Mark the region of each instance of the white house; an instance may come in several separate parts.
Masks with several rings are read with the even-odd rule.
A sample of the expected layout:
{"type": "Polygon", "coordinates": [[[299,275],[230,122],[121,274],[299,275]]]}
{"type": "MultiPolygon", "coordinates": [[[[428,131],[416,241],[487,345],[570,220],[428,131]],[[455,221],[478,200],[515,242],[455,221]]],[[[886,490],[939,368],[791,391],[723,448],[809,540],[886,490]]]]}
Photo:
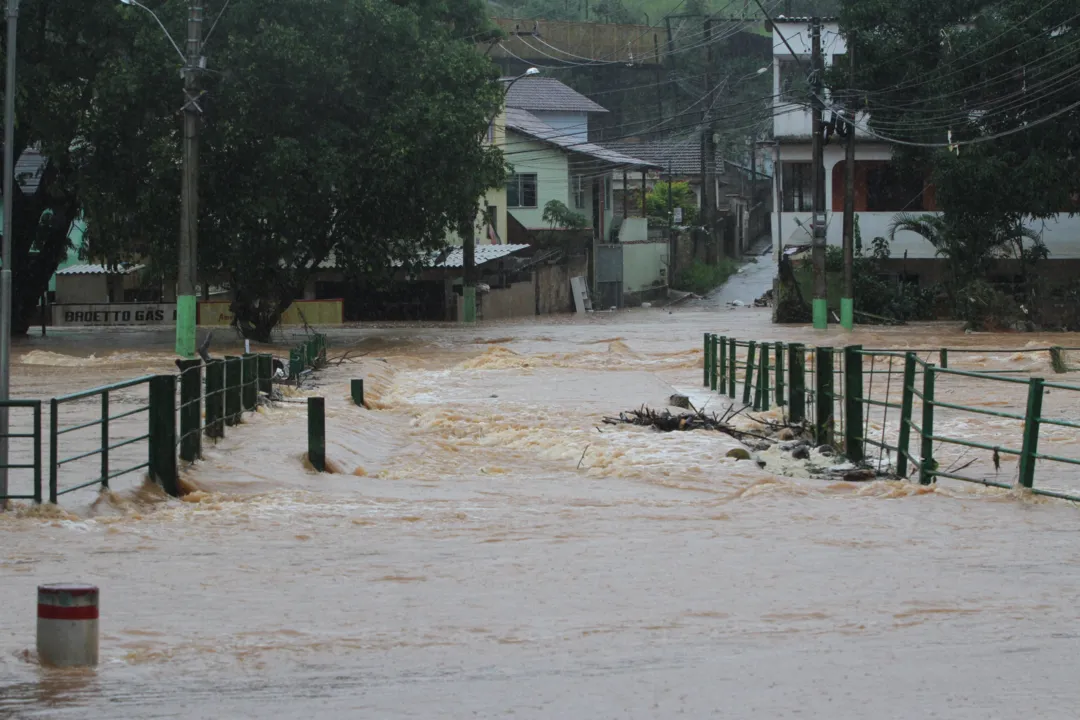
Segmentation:
{"type": "MultiPolygon", "coordinates": [[[[777,254],[786,247],[809,245],[812,210],[812,125],[810,109],[792,100],[806,98],[806,73],[811,61],[810,18],[779,18],[773,22],[774,70],[774,127],[775,149],[773,243],[777,254]],[[798,55],[793,56],[787,45],[798,55]]],[[[868,134],[862,121],[863,131],[857,129],[855,206],[865,247],[877,236],[888,237],[888,227],[898,212],[936,212],[935,189],[927,176],[905,176],[892,165],[892,147],[868,134]]],[[[834,138],[824,149],[827,244],[842,246],[842,218],[844,206],[845,150],[842,139],[834,138]]],[[[1063,214],[1049,221],[1032,221],[1029,226],[1042,233],[1052,259],[1080,259],[1080,219],[1063,214]]],[[[935,248],[917,234],[900,231],[890,249],[893,260],[909,259],[907,272],[933,274],[929,264],[935,257],[935,248]]],[[[835,21],[825,20],[822,27],[821,42],[826,66],[846,57],[846,43],[835,21]]]]}

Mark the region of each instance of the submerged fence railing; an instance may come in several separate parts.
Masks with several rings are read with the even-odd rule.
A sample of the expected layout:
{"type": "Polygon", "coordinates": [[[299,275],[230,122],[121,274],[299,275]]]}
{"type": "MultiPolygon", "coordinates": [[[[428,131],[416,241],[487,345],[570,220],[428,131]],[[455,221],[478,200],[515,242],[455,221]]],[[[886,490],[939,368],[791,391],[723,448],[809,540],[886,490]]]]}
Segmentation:
{"type": "Polygon", "coordinates": [[[1078,466],[1080,458],[1048,450],[1047,445],[1073,446],[1080,455],[1080,431],[1080,411],[1080,385],[1050,382],[1041,377],[1018,378],[1016,374],[1032,374],[1032,368],[962,369],[948,366],[952,357],[1047,353],[1053,373],[1069,372],[1065,354],[1080,348],[1050,347],[1042,348],[901,350],[865,349],[860,346],[810,348],[798,343],[746,341],[706,333],[704,340],[704,386],[759,412],[779,408],[792,423],[806,423],[818,445],[835,445],[853,462],[871,466],[876,454],[876,469],[926,484],[944,478],[1003,488],[1024,487],[1036,494],[1080,502],[1080,491],[1057,491],[1046,478],[1051,463],[1078,466]],[[978,406],[953,402],[951,395],[961,391],[991,399],[978,406]],[[1016,462],[1014,483],[1001,479],[1001,464],[1008,466],[1016,462]],[[978,436],[958,431],[981,420],[986,425],[978,436]],[[989,454],[989,462],[969,457],[979,451],[989,454]],[[1050,436],[1046,429],[1068,429],[1064,435],[1050,436]],[[1046,397],[1054,397],[1053,410],[1045,404],[1046,397]],[[984,473],[965,471],[985,467],[984,473]]]}
{"type": "MultiPolygon", "coordinates": [[[[145,376],[50,399],[49,403],[48,500],[55,504],[61,496],[94,486],[108,490],[111,480],[144,471],[170,495],[180,495],[178,461],[194,462],[202,456],[203,437],[218,440],[225,437],[226,428],[240,424],[245,414],[257,411],[259,394],[270,395],[274,378],[273,357],[268,354],[249,354],[208,361],[179,361],[179,374],[145,376]]],[[[42,451],[43,420],[41,400],[11,400],[3,403],[12,410],[27,409],[33,412],[31,431],[10,431],[6,438],[11,450],[14,440],[32,441],[33,451],[9,454],[9,493],[0,500],[43,500],[43,470],[42,451]],[[12,471],[29,470],[33,471],[33,493],[12,492],[12,471]]],[[[290,378],[325,364],[328,343],[325,335],[316,334],[290,351],[290,378]]]]}

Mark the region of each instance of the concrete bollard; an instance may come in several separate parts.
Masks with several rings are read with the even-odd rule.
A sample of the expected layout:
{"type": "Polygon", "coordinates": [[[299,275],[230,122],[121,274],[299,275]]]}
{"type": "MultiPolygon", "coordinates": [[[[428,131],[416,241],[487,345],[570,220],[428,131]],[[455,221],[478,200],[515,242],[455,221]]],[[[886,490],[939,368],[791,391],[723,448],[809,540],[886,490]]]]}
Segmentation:
{"type": "Polygon", "coordinates": [[[37,649],[40,663],[44,666],[57,667],[73,667],[96,666],[98,662],[99,589],[92,585],[63,583],[38,586],[37,649]]]}

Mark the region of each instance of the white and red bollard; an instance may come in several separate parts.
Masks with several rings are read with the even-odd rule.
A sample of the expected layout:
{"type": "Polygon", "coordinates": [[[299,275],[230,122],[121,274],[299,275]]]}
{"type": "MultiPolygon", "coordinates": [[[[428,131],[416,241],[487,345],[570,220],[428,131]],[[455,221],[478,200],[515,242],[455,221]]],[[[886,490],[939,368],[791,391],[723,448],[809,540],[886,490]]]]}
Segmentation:
{"type": "Polygon", "coordinates": [[[94,585],[62,583],[38,586],[37,648],[39,661],[43,666],[60,667],[72,667],[95,666],[98,662],[99,589],[94,585]]]}

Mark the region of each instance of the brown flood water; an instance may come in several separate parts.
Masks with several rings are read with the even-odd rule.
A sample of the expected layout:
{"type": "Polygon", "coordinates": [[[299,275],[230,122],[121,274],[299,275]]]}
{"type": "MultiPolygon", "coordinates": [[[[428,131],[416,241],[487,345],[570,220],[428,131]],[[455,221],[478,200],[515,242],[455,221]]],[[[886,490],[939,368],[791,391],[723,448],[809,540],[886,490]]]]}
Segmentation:
{"type": "MultiPolygon", "coordinates": [[[[487,325],[479,327],[378,327],[334,332],[333,357],[353,348],[353,359],[320,375],[318,393],[327,397],[331,475],[306,470],[304,407],[287,404],[251,418],[184,475],[192,494],[169,501],[135,476],[117,479],[104,497],[87,490],[63,497],[60,511],[19,507],[0,518],[0,718],[434,718],[664,718],[673,716],[772,718],[1074,718],[1080,701],[1074,663],[1080,644],[1080,509],[1069,503],[946,481],[929,489],[906,483],[847,484],[781,477],[723,457],[733,441],[703,433],[662,434],[600,425],[603,415],[664,400],[677,389],[705,403],[701,387],[701,333],[873,347],[997,347],[1011,352],[953,359],[952,366],[1027,370],[1050,377],[1048,358],[1028,349],[1053,344],[1080,346],[1077,336],[965,335],[949,324],[817,335],[805,328],[773,328],[766,311],[684,309],[487,325]],[[93,582],[102,587],[101,666],[86,672],[44,671],[34,660],[35,587],[57,580],[93,582]],[[348,379],[366,377],[372,411],[348,403],[348,379]]],[[[16,347],[13,389],[21,397],[46,397],[171,368],[169,332],[70,332],[16,347]]],[[[1022,413],[1025,392],[961,379],[939,385],[940,398],[1022,413]]],[[[1018,448],[1018,422],[958,415],[941,419],[937,429],[1018,448]]],[[[1012,480],[1016,463],[1004,458],[1000,470],[972,452],[966,473],[1012,480]]],[[[1041,485],[1080,490],[1072,471],[1048,466],[1036,480],[1041,485]]],[[[1073,434],[1053,431],[1043,437],[1058,454],[1080,456],[1073,434]]],[[[1061,417],[1080,413],[1072,399],[1051,392],[1046,403],[1061,417]]],[[[92,476],[94,466],[73,465],[61,479],[68,487],[92,476]]],[[[95,404],[65,408],[65,423],[94,417],[95,404]]],[[[138,392],[118,395],[115,408],[134,407],[138,392]]],[[[117,438],[140,428],[138,419],[116,427],[117,438]]]]}

